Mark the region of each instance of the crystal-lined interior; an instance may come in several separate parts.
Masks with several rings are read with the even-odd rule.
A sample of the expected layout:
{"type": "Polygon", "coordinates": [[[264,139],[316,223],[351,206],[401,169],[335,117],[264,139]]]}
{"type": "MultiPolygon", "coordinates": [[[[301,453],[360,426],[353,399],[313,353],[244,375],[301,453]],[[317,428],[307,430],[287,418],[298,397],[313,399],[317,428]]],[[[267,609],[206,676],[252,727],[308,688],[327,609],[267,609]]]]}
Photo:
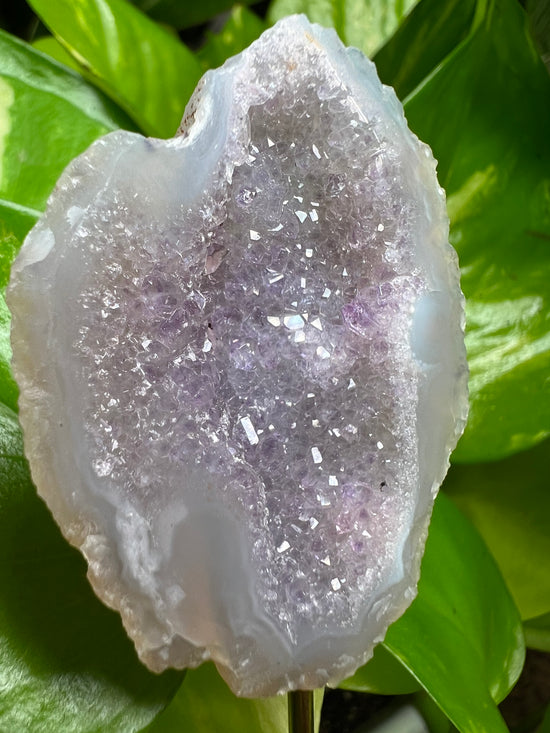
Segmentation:
{"type": "MultiPolygon", "coordinates": [[[[318,631],[359,624],[379,585],[395,574],[395,556],[414,506],[412,491],[417,479],[416,436],[417,366],[410,351],[409,334],[414,303],[426,286],[414,263],[416,204],[403,196],[398,155],[379,119],[367,119],[341,82],[328,81],[317,57],[307,73],[288,73],[284,87],[276,88],[267,65],[259,76],[267,100],[249,109],[241,143],[247,148],[243,163],[233,170],[231,184],[221,176],[218,189],[204,198],[200,214],[188,212],[162,226],[126,219],[124,207],[111,204],[101,212],[102,228],[80,233],[100,286],[87,287],[79,302],[79,333],[73,345],[81,357],[82,376],[92,395],[86,415],[93,468],[106,493],[117,484],[138,512],[160,517],[165,502],[187,504],[190,493],[207,489],[166,484],[165,476],[200,470],[211,475],[216,498],[244,523],[259,602],[294,644],[318,631]]],[[[152,539],[151,553],[160,569],[171,564],[152,539]]]]}
{"type": "Polygon", "coordinates": [[[67,538],[84,553],[93,589],[104,602],[117,609],[142,661],[153,670],[194,666],[211,657],[235,693],[254,697],[339,683],[372,655],[373,647],[414,598],[431,506],[467,414],[467,372],[463,335],[463,307],[456,256],[448,242],[448,222],[431,152],[408,130],[396,94],[380,84],[373,64],[358,52],[344,48],[335,34],[294,15],[276,24],[245,52],[203,77],[186,110],[178,136],[166,142],[119,130],[97,141],[67,168],[13,265],[7,297],[12,316],[13,369],[20,386],[19,414],[34,482],[67,538]]]}

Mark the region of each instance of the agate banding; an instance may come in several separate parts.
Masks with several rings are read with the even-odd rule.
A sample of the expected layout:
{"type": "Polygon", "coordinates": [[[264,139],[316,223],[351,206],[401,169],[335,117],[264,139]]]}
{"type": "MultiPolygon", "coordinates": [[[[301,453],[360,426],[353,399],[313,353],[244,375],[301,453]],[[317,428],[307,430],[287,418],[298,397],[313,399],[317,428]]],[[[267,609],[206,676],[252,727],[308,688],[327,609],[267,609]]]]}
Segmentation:
{"type": "Polygon", "coordinates": [[[211,657],[236,694],[258,696],[337,683],[370,657],[374,646],[413,600],[432,504],[467,415],[467,374],[463,335],[463,306],[456,255],[448,242],[448,221],[431,151],[409,131],[394,91],[380,84],[373,64],[358,51],[345,48],[335,34],[296,16],[280,21],[247,50],[203,78],[187,108],[178,136],[162,141],[119,130],[97,141],[67,168],[15,262],[8,296],[13,316],[14,371],[21,389],[20,414],[32,476],[67,538],[86,555],[91,583],[102,601],[118,610],[142,660],[153,670],[197,665],[211,657]]]}

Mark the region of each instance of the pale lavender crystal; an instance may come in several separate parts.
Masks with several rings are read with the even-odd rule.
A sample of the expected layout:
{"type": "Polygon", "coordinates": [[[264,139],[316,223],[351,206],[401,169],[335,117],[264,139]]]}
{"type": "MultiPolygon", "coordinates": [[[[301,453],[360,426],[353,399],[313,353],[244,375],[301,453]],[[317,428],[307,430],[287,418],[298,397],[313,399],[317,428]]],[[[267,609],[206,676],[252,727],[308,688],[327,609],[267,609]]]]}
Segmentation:
{"type": "Polygon", "coordinates": [[[90,580],[101,599],[118,609],[143,661],[153,669],[196,665],[212,657],[236,693],[253,696],[338,682],[372,654],[372,647],[413,599],[432,502],[465,421],[467,403],[462,301],[456,257],[447,241],[448,222],[431,152],[409,132],[394,92],[380,84],[373,65],[357,51],[345,49],[334,33],[294,16],[279,23],[249,49],[203,79],[189,105],[178,137],[164,142],[121,131],[101,139],[67,168],[50,200],[46,214],[29,235],[14,266],[8,299],[13,313],[14,370],[21,388],[21,417],[33,478],[69,540],[80,548],[88,560],[90,580]]]}

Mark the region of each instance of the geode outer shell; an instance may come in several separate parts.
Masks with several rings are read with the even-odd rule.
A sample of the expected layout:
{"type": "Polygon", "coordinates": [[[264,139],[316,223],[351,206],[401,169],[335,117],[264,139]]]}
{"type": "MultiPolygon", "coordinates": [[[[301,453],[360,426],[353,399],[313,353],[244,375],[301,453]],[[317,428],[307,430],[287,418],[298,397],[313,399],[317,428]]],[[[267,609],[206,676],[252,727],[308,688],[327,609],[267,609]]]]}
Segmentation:
{"type": "Polygon", "coordinates": [[[357,50],[345,49],[335,34],[296,16],[281,21],[243,53],[204,76],[188,106],[178,137],[164,142],[119,130],[96,142],[67,168],[14,264],[9,293],[15,374],[21,388],[20,416],[34,481],[68,539],[85,554],[95,592],[119,612],[142,660],[153,670],[196,665],[211,657],[235,692],[251,697],[338,682],[371,656],[373,646],[414,597],[432,503],[466,419],[467,403],[462,301],[456,255],[448,243],[448,222],[431,152],[408,129],[394,91],[380,84],[373,65],[357,50]]]}

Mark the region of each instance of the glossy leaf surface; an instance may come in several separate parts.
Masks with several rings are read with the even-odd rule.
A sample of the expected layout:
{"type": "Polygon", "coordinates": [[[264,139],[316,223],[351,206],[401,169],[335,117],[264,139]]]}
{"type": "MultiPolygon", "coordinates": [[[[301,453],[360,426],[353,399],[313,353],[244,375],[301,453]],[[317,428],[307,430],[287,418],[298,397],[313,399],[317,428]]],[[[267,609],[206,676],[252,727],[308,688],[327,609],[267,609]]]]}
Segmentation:
{"type": "Polygon", "coordinates": [[[21,437],[16,417],[7,407],[0,406],[0,602],[0,731],[31,731],[38,733],[129,733],[143,727],[166,705],[180,682],[181,674],[153,675],[139,662],[117,614],[107,609],[95,596],[85,577],[85,564],[81,556],[64,540],[44,504],[36,495],[22,451],[21,437]]]}
{"type": "Polygon", "coordinates": [[[252,12],[241,6],[236,6],[231,13],[222,30],[215,34],[208,32],[206,42],[197,55],[204,69],[220,67],[229,57],[239,53],[259,37],[265,28],[264,22],[252,12]]]}
{"type": "Polygon", "coordinates": [[[550,652],[550,611],[534,618],[529,619],[524,622],[524,631],[527,646],[541,651],[550,652]]]}
{"type": "Polygon", "coordinates": [[[516,0],[493,0],[479,17],[475,30],[410,98],[405,107],[410,127],[431,146],[438,161],[439,180],[447,192],[451,227],[451,240],[458,252],[463,273],[462,284],[467,300],[467,344],[470,368],[471,411],[467,428],[454,456],[461,461],[492,460],[529,447],[550,434],[550,294],[550,134],[550,78],[528,36],[524,14],[516,0]]]}
{"type": "Polygon", "coordinates": [[[402,20],[416,4],[417,0],[275,0],[270,7],[268,18],[272,22],[292,13],[305,13],[310,21],[329,27],[334,27],[346,45],[358,48],[371,57],[395,31],[402,20]]]}
{"type": "Polygon", "coordinates": [[[43,53],[62,64],[80,73],[80,68],[77,62],[55,37],[51,35],[47,35],[39,38],[31,43],[34,49],[43,53]]]}
{"type": "Polygon", "coordinates": [[[385,648],[383,644],[379,644],[375,649],[373,657],[369,662],[358,669],[355,674],[342,682],[338,687],[345,689],[376,694],[396,695],[413,693],[422,688],[420,684],[394,655],[385,648]]]}
{"type": "Polygon", "coordinates": [[[532,618],[550,610],[550,533],[549,528],[550,506],[550,441],[546,441],[535,448],[498,462],[466,466],[452,466],[445,484],[447,492],[474,524],[483,537],[496,560],[516,602],[523,618],[532,618]]]}
{"type": "MultiPolygon", "coordinates": [[[[160,22],[182,29],[198,25],[208,21],[217,15],[231,10],[237,3],[233,0],[201,0],[201,2],[192,2],[188,0],[132,0],[133,3],[152,18],[160,22]]],[[[251,5],[258,0],[239,0],[238,5],[251,5]]]]}
{"type": "Polygon", "coordinates": [[[9,269],[12,261],[19,247],[19,241],[10,231],[2,216],[2,210],[0,209],[0,328],[0,403],[8,406],[13,410],[17,409],[18,388],[12,376],[10,364],[11,360],[10,327],[11,317],[3,293],[9,278],[9,269]]]}
{"type": "Polygon", "coordinates": [[[179,126],[185,106],[200,76],[200,67],[192,53],[174,36],[124,0],[31,0],[30,4],[55,36],[77,61],[86,75],[124,109],[147,135],[171,138],[179,126]]]}
{"type": "MultiPolygon", "coordinates": [[[[21,41],[0,32],[0,93],[2,98],[0,131],[2,170],[0,185],[0,203],[12,210],[14,217],[36,219],[43,209],[47,198],[64,167],[99,136],[119,127],[131,125],[125,114],[80,77],[21,41]]],[[[26,223],[15,233],[19,236],[26,233],[26,223]]]]}
{"type": "Polygon", "coordinates": [[[461,733],[505,733],[507,729],[496,706],[508,693],[519,675],[524,659],[523,633],[519,615],[495,562],[473,526],[444,495],[440,495],[436,502],[423,561],[418,596],[403,617],[389,628],[384,644],[419,681],[461,733]]]}
{"type": "Polygon", "coordinates": [[[477,4],[476,0],[421,0],[403,21],[395,33],[376,54],[374,60],[380,77],[383,82],[393,86],[399,98],[403,100],[444,60],[469,33],[477,4]]]}

